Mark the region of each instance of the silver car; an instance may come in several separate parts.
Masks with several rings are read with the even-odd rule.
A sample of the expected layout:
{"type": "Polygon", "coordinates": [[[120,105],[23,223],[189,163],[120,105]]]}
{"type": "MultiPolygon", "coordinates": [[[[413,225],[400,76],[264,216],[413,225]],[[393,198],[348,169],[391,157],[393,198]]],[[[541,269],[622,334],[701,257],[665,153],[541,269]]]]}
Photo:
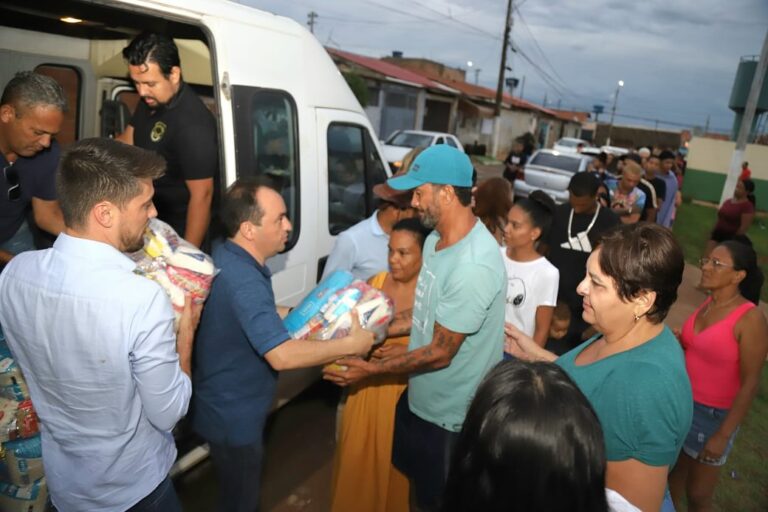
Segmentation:
{"type": "Polygon", "coordinates": [[[568,202],[568,192],[567,188],[571,178],[576,172],[586,172],[593,156],[587,155],[562,153],[554,150],[543,149],[535,152],[527,162],[524,168],[523,176],[518,176],[514,183],[514,190],[516,197],[527,197],[532,191],[540,189],[547,193],[558,203],[568,202]]]}

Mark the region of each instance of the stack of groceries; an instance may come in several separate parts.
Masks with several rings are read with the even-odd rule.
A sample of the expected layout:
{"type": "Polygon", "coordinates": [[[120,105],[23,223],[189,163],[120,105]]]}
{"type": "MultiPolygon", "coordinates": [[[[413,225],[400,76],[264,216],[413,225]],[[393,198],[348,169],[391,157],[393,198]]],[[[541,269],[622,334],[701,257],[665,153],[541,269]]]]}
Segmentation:
{"type": "Polygon", "coordinates": [[[29,396],[27,385],[20,370],[12,356],[1,329],[0,330],[0,512],[41,512],[47,509],[48,494],[44,474],[41,443],[37,416],[29,396]]]}
{"type": "Polygon", "coordinates": [[[177,328],[185,301],[185,295],[190,295],[194,303],[202,304],[209,294],[213,279],[216,273],[212,258],[182,238],[167,224],[153,217],[145,232],[143,249],[129,255],[137,264],[135,272],[159,283],[168,295],[173,306],[177,328]]]}
{"type": "Polygon", "coordinates": [[[374,288],[362,281],[354,279],[351,273],[344,271],[335,271],[324,280],[295,308],[284,318],[284,324],[294,339],[327,340],[340,338],[348,335],[351,329],[352,309],[357,312],[361,326],[375,334],[376,344],[385,341],[388,326],[394,314],[394,303],[380,290],[374,288]]]}

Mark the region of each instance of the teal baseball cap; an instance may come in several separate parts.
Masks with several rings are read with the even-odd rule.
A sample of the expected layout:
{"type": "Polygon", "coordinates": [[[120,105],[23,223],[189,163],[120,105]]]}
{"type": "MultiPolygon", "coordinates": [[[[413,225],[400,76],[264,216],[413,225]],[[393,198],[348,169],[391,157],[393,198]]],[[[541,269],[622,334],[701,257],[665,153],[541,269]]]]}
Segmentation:
{"type": "Polygon", "coordinates": [[[386,183],[395,190],[410,190],[427,183],[449,185],[460,187],[472,187],[473,167],[469,157],[463,152],[451,146],[443,144],[439,144],[430,147],[421,152],[414,161],[405,175],[390,178],[386,183]]]}

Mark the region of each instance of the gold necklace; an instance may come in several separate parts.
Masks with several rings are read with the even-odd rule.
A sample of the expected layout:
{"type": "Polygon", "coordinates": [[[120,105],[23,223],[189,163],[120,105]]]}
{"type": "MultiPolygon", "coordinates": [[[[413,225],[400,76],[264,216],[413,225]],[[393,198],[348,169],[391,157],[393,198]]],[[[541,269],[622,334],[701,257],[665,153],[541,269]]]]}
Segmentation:
{"type": "Polygon", "coordinates": [[[733,302],[740,297],[739,292],[725,302],[712,306],[714,299],[708,303],[706,308],[702,316],[705,317],[709,313],[710,309],[715,309],[723,307],[733,302]]]}

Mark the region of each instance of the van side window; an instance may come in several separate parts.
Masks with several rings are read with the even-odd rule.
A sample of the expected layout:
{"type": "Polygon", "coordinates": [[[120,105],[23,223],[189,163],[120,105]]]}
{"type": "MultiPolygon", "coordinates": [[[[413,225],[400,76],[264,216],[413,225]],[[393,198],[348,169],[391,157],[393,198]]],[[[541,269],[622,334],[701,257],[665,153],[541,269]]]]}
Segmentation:
{"type": "Polygon", "coordinates": [[[387,179],[386,171],[368,131],[364,127],[350,124],[333,123],[329,126],[327,137],[328,158],[329,232],[335,235],[357,223],[373,213],[375,206],[371,190],[373,186],[387,179]]]}
{"type": "Polygon", "coordinates": [[[267,176],[275,189],[280,192],[286,204],[289,219],[294,225],[286,249],[290,249],[298,239],[300,215],[299,208],[299,154],[297,116],[295,102],[287,92],[242,86],[233,86],[233,92],[235,119],[235,141],[237,153],[237,177],[241,178],[267,176]]]}
{"type": "Polygon", "coordinates": [[[79,122],[80,102],[82,82],[80,74],[76,68],[68,66],[49,64],[44,64],[36,67],[34,71],[39,74],[47,76],[56,80],[63,89],[67,102],[68,109],[64,114],[64,119],[60,130],[56,137],[57,140],[61,145],[65,146],[77,140],[79,136],[79,122]]]}

